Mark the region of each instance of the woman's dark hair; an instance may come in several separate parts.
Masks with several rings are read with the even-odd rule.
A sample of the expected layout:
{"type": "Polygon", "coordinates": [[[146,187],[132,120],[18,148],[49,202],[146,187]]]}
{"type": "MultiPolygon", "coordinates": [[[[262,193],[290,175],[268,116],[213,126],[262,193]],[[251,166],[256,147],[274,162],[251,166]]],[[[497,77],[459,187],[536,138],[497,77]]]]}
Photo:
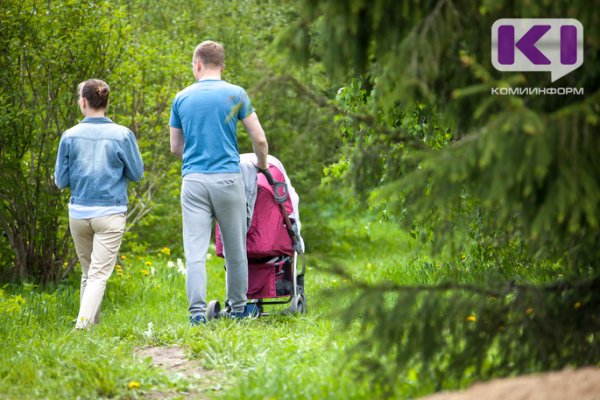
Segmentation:
{"type": "Polygon", "coordinates": [[[108,85],[103,81],[98,79],[89,79],[79,84],[78,88],[79,96],[86,99],[90,108],[95,109],[106,109],[108,105],[109,95],[110,89],[108,85]]]}

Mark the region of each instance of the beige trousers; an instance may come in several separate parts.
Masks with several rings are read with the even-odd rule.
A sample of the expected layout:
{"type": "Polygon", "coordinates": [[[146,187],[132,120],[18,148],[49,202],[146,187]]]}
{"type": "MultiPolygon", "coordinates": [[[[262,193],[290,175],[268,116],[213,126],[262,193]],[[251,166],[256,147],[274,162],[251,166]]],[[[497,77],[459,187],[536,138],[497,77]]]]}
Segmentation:
{"type": "Polygon", "coordinates": [[[70,218],[70,229],[82,270],[80,293],[80,308],[75,329],[83,329],[99,322],[100,308],[107,282],[113,271],[125,228],[126,218],[125,214],[117,214],[89,219],[76,219],[70,218]]]}

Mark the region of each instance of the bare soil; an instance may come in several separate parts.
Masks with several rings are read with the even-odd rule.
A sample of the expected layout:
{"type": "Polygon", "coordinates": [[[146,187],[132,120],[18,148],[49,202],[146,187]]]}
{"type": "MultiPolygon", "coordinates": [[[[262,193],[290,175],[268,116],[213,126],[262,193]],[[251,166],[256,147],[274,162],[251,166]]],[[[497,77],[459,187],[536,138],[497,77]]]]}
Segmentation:
{"type": "Polygon", "coordinates": [[[216,372],[202,368],[198,362],[187,358],[184,349],[178,346],[162,347],[151,346],[135,349],[135,354],[141,358],[151,357],[153,367],[157,368],[161,368],[170,374],[176,374],[181,375],[194,384],[194,388],[184,393],[173,391],[163,391],[153,390],[145,393],[143,398],[150,399],[172,399],[177,398],[196,399],[200,400],[209,398],[205,393],[209,391],[219,390],[220,386],[218,382],[221,376],[216,372]]]}
{"type": "MultiPolygon", "coordinates": [[[[464,391],[442,392],[419,399],[422,400],[566,400],[600,400],[600,367],[587,367],[575,370],[567,369],[561,371],[515,377],[476,383],[464,391]]],[[[185,393],[170,391],[149,391],[143,396],[147,399],[173,399],[177,398],[196,399],[207,399],[206,391],[220,390],[219,380],[223,378],[213,371],[202,368],[197,361],[188,359],[183,348],[177,346],[163,347],[148,346],[135,350],[136,355],[142,358],[151,357],[153,367],[164,369],[167,373],[180,374],[189,380],[198,383],[197,387],[185,393]]]]}
{"type": "Polygon", "coordinates": [[[600,367],[588,367],[575,370],[566,369],[561,371],[521,376],[512,378],[499,379],[483,383],[476,383],[464,391],[452,392],[441,392],[419,400],[508,400],[600,400],[600,367]]]}

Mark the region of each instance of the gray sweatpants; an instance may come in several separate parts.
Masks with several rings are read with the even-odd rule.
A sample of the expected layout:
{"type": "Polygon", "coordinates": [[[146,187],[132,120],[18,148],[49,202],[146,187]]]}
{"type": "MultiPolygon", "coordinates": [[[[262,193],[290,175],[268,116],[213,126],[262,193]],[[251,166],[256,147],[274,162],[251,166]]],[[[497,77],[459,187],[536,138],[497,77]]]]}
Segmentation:
{"type": "Polygon", "coordinates": [[[241,173],[208,174],[190,173],[183,178],[181,196],[184,249],[187,263],[186,288],[190,315],[194,317],[205,313],[207,280],[206,269],[206,257],[211,236],[211,231],[213,218],[219,222],[226,261],[227,298],[234,312],[242,312],[247,301],[248,277],[248,265],[246,251],[246,202],[243,179],[241,173]]]}

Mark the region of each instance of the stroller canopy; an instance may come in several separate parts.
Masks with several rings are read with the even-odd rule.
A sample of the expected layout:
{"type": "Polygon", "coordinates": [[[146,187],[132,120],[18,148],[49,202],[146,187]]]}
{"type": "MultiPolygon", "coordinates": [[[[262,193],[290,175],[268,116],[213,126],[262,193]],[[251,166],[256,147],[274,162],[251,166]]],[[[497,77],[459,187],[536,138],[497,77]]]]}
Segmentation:
{"type": "MultiPolygon", "coordinates": [[[[246,194],[248,206],[248,214],[250,223],[247,235],[247,255],[249,259],[255,259],[285,255],[292,255],[294,247],[292,238],[287,230],[280,205],[276,202],[274,190],[262,173],[258,173],[254,165],[256,159],[254,154],[241,154],[240,159],[240,164],[246,187],[246,194]]],[[[268,160],[270,173],[276,182],[286,182],[288,195],[284,205],[287,213],[300,231],[300,226],[298,206],[299,199],[288,178],[280,161],[273,156],[269,156],[268,160]]],[[[217,225],[216,234],[216,248],[218,256],[223,256],[223,249],[220,231],[217,225]]],[[[303,250],[302,240],[300,237],[300,245],[303,250]]]]}

